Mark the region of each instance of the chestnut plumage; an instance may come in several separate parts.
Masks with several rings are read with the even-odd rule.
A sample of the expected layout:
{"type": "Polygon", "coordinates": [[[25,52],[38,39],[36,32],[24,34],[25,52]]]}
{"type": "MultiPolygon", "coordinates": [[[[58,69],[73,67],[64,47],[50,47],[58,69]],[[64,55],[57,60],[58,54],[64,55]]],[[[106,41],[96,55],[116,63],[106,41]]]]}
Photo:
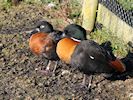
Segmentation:
{"type": "MultiPolygon", "coordinates": [[[[34,54],[43,56],[44,57],[49,60],[49,62],[46,68],[46,70],[41,70],[41,72],[45,74],[50,74],[47,72],[51,72],[48,70],[50,70],[50,66],[52,61],[56,61],[55,67],[54,69],[56,69],[58,59],[59,59],[56,52],[56,47],[57,41],[53,41],[53,37],[55,39],[52,34],[58,34],[56,33],[60,34],[61,32],[57,30],[54,30],[52,25],[48,22],[47,21],[43,21],[39,23],[35,29],[36,30],[33,30],[30,34],[31,36],[29,40],[29,45],[30,49],[34,54]],[[52,35],[47,35],[50,33],[52,35]]],[[[55,70],[52,72],[54,73],[55,70]]]]}

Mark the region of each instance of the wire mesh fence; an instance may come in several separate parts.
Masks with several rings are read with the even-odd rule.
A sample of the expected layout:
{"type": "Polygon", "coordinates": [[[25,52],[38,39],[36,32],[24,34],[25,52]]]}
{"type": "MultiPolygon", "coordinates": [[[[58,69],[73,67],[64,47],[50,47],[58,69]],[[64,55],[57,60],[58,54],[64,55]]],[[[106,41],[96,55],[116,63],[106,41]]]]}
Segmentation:
{"type": "Polygon", "coordinates": [[[132,27],[133,27],[133,10],[127,10],[122,7],[116,0],[99,0],[99,3],[103,5],[116,15],[121,19],[126,22],[126,23],[132,27]]]}

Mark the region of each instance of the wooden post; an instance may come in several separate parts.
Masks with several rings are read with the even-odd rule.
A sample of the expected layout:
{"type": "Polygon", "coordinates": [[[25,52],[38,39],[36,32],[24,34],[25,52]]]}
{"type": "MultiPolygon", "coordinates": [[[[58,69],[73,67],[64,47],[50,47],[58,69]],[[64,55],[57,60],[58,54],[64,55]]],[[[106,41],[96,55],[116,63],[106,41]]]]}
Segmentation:
{"type": "Polygon", "coordinates": [[[84,0],[83,3],[82,11],[82,15],[81,15],[83,19],[82,24],[83,27],[87,30],[91,32],[93,29],[95,21],[96,14],[98,2],[98,0],[84,0]]]}

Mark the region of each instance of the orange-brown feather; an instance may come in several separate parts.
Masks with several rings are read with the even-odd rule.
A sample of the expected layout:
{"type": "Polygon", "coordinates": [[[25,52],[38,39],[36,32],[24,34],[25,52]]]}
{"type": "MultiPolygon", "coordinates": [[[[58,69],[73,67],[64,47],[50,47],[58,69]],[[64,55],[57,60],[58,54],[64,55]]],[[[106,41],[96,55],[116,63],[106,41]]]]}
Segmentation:
{"type": "Polygon", "coordinates": [[[60,59],[65,62],[69,64],[71,59],[71,55],[72,55],[75,49],[75,47],[80,43],[69,38],[65,38],[61,40],[60,40],[57,45],[56,51],[60,59]]]}
{"type": "Polygon", "coordinates": [[[118,72],[122,72],[126,71],[126,67],[125,66],[121,61],[120,59],[116,58],[116,60],[115,61],[111,61],[111,63],[112,67],[118,71],[118,72]]]}
{"type": "Polygon", "coordinates": [[[39,33],[33,34],[30,38],[29,42],[29,46],[31,50],[34,54],[39,55],[43,52],[44,48],[45,40],[46,39],[48,34],[47,33],[43,33],[41,32],[39,33]]]}

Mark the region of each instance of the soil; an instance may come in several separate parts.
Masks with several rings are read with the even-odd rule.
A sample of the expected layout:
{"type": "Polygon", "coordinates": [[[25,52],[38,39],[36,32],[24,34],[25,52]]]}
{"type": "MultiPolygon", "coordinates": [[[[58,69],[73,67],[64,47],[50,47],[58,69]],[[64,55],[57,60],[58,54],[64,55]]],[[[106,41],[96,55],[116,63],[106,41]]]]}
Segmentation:
{"type": "MultiPolygon", "coordinates": [[[[47,20],[52,23],[55,28],[61,29],[69,23],[65,20],[64,16],[59,16],[56,14],[61,14],[61,12],[49,8],[45,5],[30,4],[30,5],[26,4],[22,4],[16,7],[12,7],[8,10],[1,8],[0,15],[0,100],[133,100],[133,78],[132,80],[133,73],[130,73],[130,78],[128,74],[125,80],[117,80],[113,81],[104,79],[103,75],[93,75],[93,78],[91,90],[90,92],[87,88],[81,88],[81,83],[83,78],[83,74],[77,70],[68,65],[64,64],[63,62],[59,61],[55,75],[49,76],[43,75],[34,69],[41,69],[46,67],[48,60],[38,56],[34,56],[29,49],[28,43],[29,37],[24,31],[27,31],[34,28],[37,22],[41,20],[47,20]]],[[[89,81],[89,76],[87,76],[87,81],[89,81]]]]}

